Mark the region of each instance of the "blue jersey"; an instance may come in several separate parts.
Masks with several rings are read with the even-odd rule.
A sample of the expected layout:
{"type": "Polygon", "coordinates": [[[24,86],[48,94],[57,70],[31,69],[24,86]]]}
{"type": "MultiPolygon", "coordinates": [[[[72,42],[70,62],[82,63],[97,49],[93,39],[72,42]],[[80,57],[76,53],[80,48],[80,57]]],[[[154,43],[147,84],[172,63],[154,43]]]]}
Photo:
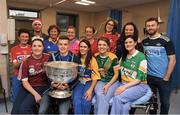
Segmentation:
{"type": "Polygon", "coordinates": [[[73,54],[73,53],[69,51],[67,55],[66,56],[62,56],[59,52],[53,53],[51,53],[51,55],[49,59],[49,61],[65,61],[72,62],[79,63],[78,58],[78,57],[73,54]]]}
{"type": "Polygon", "coordinates": [[[148,37],[146,38],[142,41],[143,45],[147,60],[148,66],[148,75],[155,76],[161,78],[163,78],[167,71],[168,65],[169,64],[168,55],[172,55],[175,54],[173,45],[169,38],[166,36],[161,35],[160,37],[155,39],[151,39],[148,37]]]}
{"type": "Polygon", "coordinates": [[[44,42],[44,51],[42,52],[46,53],[50,53],[57,52],[59,48],[58,49],[58,45],[53,43],[53,42],[48,39],[45,39],[44,42]]]}

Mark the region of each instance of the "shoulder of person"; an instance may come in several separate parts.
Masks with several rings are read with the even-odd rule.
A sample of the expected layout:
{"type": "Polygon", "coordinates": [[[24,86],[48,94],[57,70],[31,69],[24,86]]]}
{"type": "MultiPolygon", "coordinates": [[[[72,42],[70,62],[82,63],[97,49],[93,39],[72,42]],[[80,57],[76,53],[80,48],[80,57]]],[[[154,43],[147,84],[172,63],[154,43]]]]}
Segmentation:
{"type": "Polygon", "coordinates": [[[108,54],[109,58],[113,60],[113,59],[117,59],[117,56],[113,53],[112,52],[108,52],[108,54]]]}
{"type": "Polygon", "coordinates": [[[80,40],[78,39],[76,39],[75,43],[78,44],[80,43],[80,40]]]}
{"type": "Polygon", "coordinates": [[[95,62],[96,60],[97,59],[93,56],[92,55],[91,62],[95,62]]]}
{"type": "Polygon", "coordinates": [[[49,56],[51,55],[47,53],[43,53],[43,55],[47,58],[51,57],[49,56]]]}
{"type": "Polygon", "coordinates": [[[139,51],[138,52],[139,58],[144,59],[146,59],[146,56],[144,55],[145,54],[139,51]]]}
{"type": "Polygon", "coordinates": [[[33,60],[33,58],[31,54],[30,56],[26,58],[26,59],[22,62],[26,64],[27,63],[31,60],[33,60]]]}
{"type": "Polygon", "coordinates": [[[73,56],[77,56],[75,54],[70,51],[68,51],[68,54],[72,57],[73,56]]]}
{"type": "Polygon", "coordinates": [[[171,41],[170,40],[170,39],[167,35],[163,35],[161,34],[160,38],[166,41],[167,42],[171,41]]]}
{"type": "Polygon", "coordinates": [[[44,33],[42,33],[43,40],[44,39],[48,39],[48,35],[47,35],[44,33]]]}
{"type": "Polygon", "coordinates": [[[97,57],[99,54],[99,52],[98,52],[94,54],[94,57],[97,57]]]}
{"type": "Polygon", "coordinates": [[[45,39],[44,38],[44,43],[47,42],[49,42],[49,38],[45,39]]]}
{"type": "Polygon", "coordinates": [[[145,36],[143,40],[141,41],[142,43],[149,39],[149,36],[145,36]]]}
{"type": "Polygon", "coordinates": [[[74,59],[72,60],[76,59],[75,60],[78,58],[75,54],[70,51],[68,51],[68,55],[72,58],[74,59]]]}
{"type": "Polygon", "coordinates": [[[13,51],[20,45],[17,45],[13,47],[12,46],[11,51],[13,51]]]}

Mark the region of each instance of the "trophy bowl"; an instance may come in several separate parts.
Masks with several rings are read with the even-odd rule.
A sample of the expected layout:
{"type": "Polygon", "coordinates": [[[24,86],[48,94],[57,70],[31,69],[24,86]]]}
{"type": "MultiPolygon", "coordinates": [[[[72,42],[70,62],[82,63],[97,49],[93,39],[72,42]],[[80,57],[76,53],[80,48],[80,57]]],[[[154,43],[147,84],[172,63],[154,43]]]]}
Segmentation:
{"type": "MultiPolygon", "coordinates": [[[[53,62],[48,62],[44,64],[45,70],[46,73],[48,77],[51,81],[55,81],[61,83],[69,83],[76,79],[77,78],[78,70],[78,64],[74,63],[75,62],[59,61],[51,61],[53,62]]],[[[49,94],[51,97],[63,99],[63,98],[67,98],[71,96],[71,92],[68,90],[61,90],[55,89],[51,91],[50,90],[49,94]]]]}

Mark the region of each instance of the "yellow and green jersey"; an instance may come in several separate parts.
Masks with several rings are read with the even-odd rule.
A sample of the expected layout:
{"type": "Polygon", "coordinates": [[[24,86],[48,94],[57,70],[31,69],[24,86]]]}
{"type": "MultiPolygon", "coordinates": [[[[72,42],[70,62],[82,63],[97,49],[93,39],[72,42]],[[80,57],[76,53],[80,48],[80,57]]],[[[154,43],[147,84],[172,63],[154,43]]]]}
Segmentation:
{"type": "Polygon", "coordinates": [[[95,54],[95,55],[98,65],[99,70],[102,69],[103,69],[103,70],[105,74],[106,75],[102,75],[101,73],[101,81],[105,82],[109,82],[112,78],[114,75],[114,70],[117,69],[117,70],[119,69],[119,65],[118,60],[116,55],[110,52],[109,51],[105,57],[100,56],[99,53],[95,54]]]}
{"type": "Polygon", "coordinates": [[[129,82],[135,79],[140,80],[142,84],[143,83],[147,83],[147,61],[144,54],[138,51],[137,51],[131,56],[126,56],[128,57],[124,60],[126,61],[122,61],[121,64],[120,70],[122,82],[129,82]]]}
{"type": "Polygon", "coordinates": [[[79,68],[80,76],[81,76],[83,80],[87,82],[88,81],[95,80],[99,80],[100,78],[100,73],[98,71],[98,65],[96,60],[93,56],[90,62],[90,64],[88,68],[85,67],[85,60],[81,60],[81,66],[79,66],[79,68]]]}

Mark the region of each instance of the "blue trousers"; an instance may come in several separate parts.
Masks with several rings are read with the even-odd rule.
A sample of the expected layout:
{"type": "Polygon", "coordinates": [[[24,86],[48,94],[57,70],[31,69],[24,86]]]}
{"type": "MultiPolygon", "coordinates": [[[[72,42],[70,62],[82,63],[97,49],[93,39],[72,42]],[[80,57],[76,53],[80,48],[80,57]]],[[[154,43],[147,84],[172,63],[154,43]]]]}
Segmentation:
{"type": "Polygon", "coordinates": [[[21,81],[17,79],[17,76],[14,76],[10,78],[11,84],[11,101],[14,103],[19,90],[22,85],[21,81]]]}
{"type": "MultiPolygon", "coordinates": [[[[79,82],[74,88],[73,91],[73,103],[74,113],[77,114],[89,114],[91,109],[91,100],[89,101],[86,100],[84,96],[86,92],[90,87],[92,82],[86,82],[86,83],[85,85],[79,82]]],[[[93,99],[94,93],[94,92],[93,90],[92,97],[93,99]]]]}
{"type": "MultiPolygon", "coordinates": [[[[36,102],[34,96],[28,91],[23,87],[21,87],[17,95],[17,97],[13,105],[13,110],[12,108],[11,114],[33,114],[35,112],[36,106],[36,102]]],[[[48,86],[39,86],[37,87],[33,87],[35,91],[36,90],[41,96],[45,90],[48,89],[48,86]]]]}
{"type": "MultiPolygon", "coordinates": [[[[133,86],[127,89],[123,92],[120,94],[113,97],[113,100],[111,112],[112,115],[115,114],[119,114],[124,115],[129,114],[129,111],[131,107],[131,103],[135,101],[145,95],[148,90],[148,87],[150,87],[146,84],[140,84],[133,86]]],[[[119,83],[119,86],[125,85],[123,83],[119,83]]]]}
{"type": "Polygon", "coordinates": [[[118,82],[113,83],[109,88],[106,94],[103,93],[103,88],[106,84],[105,82],[99,81],[98,81],[95,88],[95,92],[96,102],[94,106],[94,113],[97,114],[108,114],[109,108],[109,102],[110,100],[114,95],[115,90],[118,86],[118,82]]]}

